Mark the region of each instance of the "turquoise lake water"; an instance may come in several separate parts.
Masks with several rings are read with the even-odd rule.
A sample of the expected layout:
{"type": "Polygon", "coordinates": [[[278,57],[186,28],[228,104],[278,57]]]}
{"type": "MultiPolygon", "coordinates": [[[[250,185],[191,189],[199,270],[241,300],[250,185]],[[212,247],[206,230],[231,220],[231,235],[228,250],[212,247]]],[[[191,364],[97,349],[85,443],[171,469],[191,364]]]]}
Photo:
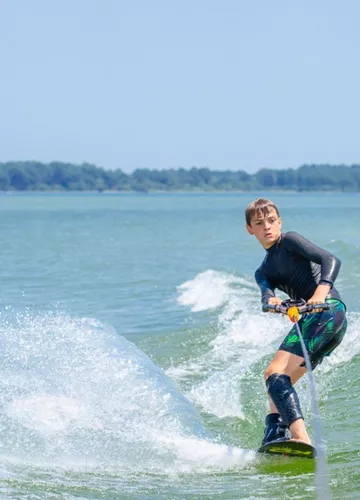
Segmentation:
{"type": "MultiPolygon", "coordinates": [[[[265,252],[244,228],[244,208],[258,193],[237,194],[64,195],[5,195],[0,197],[1,280],[0,297],[0,498],[33,499],[212,499],[317,499],[314,464],[309,460],[259,456],[254,452],[262,438],[267,405],[263,381],[263,370],[290,327],[287,319],[261,313],[259,294],[253,275],[265,252]]],[[[280,208],[284,230],[295,230],[341,258],[343,264],[336,284],[347,305],[349,326],[343,344],[314,372],[323,427],[330,489],[334,499],[360,498],[360,291],[360,194],[282,194],[269,195],[280,208]]],[[[303,379],[297,386],[310,434],[313,434],[308,382],[303,379]]]]}

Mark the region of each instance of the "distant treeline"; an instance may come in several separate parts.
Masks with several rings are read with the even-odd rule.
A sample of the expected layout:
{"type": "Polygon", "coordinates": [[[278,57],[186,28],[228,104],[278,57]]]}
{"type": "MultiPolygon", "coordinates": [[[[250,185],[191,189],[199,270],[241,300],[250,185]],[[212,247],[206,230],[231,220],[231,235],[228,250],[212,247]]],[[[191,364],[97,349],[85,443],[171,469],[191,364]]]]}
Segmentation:
{"type": "Polygon", "coordinates": [[[316,191],[347,191],[360,192],[360,165],[329,165],[325,164],[311,165],[303,165],[296,169],[262,169],[253,174],[242,171],[217,171],[204,168],[154,170],[146,169],[138,169],[128,175],[121,170],[108,170],[89,164],[78,165],[58,162],[46,163],[30,162],[16,162],[0,163],[0,191],[136,191],[140,192],[157,191],[203,190],[212,191],[216,190],[231,191],[235,190],[246,191],[271,190],[316,191]]]}

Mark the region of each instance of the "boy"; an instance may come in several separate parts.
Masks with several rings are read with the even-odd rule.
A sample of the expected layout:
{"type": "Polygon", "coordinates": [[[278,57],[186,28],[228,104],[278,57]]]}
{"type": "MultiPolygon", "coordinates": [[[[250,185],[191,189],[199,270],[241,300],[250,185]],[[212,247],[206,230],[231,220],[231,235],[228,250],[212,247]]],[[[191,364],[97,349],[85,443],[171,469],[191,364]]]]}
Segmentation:
{"type": "MultiPolygon", "coordinates": [[[[266,256],[254,275],[261,292],[261,299],[264,304],[281,304],[281,299],[275,296],[274,290],[277,288],[285,293],[292,299],[303,299],[310,304],[318,304],[326,302],[330,304],[330,310],[315,309],[315,313],[303,316],[298,323],[307,349],[313,369],[341,343],[346,330],[346,308],[338,292],[333,285],[341,265],[341,261],[325,250],[318,247],[295,232],[281,233],[281,220],[278,209],[270,200],[259,198],[249,204],[245,212],[246,228],[250,235],[254,235],[266,251],[266,256]]],[[[270,407],[270,411],[266,418],[263,444],[278,439],[289,439],[298,440],[311,444],[306,430],[298,396],[293,386],[306,372],[301,344],[295,324],[280,346],[265,372],[265,378],[270,407]]]]}

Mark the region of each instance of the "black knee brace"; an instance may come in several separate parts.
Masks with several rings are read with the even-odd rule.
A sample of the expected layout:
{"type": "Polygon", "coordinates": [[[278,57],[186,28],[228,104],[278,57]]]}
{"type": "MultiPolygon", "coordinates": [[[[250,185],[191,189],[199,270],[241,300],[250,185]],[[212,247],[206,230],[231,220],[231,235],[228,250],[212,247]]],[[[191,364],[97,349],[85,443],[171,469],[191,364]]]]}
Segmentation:
{"type": "Polygon", "coordinates": [[[292,386],[290,377],[286,375],[277,373],[273,374],[267,379],[266,384],[268,392],[278,411],[284,423],[289,426],[296,420],[303,417],[298,396],[293,386],[292,386]]]}

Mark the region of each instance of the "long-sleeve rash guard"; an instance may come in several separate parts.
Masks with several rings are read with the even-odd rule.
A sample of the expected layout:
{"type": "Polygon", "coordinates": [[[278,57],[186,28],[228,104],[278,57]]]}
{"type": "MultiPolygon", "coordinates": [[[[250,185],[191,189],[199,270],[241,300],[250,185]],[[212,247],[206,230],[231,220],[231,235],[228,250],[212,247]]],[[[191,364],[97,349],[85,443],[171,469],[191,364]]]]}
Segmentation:
{"type": "Polygon", "coordinates": [[[269,298],[275,296],[274,289],[278,289],[284,292],[292,299],[298,300],[303,299],[307,301],[313,296],[318,284],[327,284],[331,286],[328,296],[341,300],[340,294],[333,285],[339,271],[341,264],[340,260],[325,250],[318,247],[296,232],[288,232],[281,235],[277,241],[267,251],[265,258],[255,274],[256,281],[260,288],[263,303],[267,303],[269,298]]]}

